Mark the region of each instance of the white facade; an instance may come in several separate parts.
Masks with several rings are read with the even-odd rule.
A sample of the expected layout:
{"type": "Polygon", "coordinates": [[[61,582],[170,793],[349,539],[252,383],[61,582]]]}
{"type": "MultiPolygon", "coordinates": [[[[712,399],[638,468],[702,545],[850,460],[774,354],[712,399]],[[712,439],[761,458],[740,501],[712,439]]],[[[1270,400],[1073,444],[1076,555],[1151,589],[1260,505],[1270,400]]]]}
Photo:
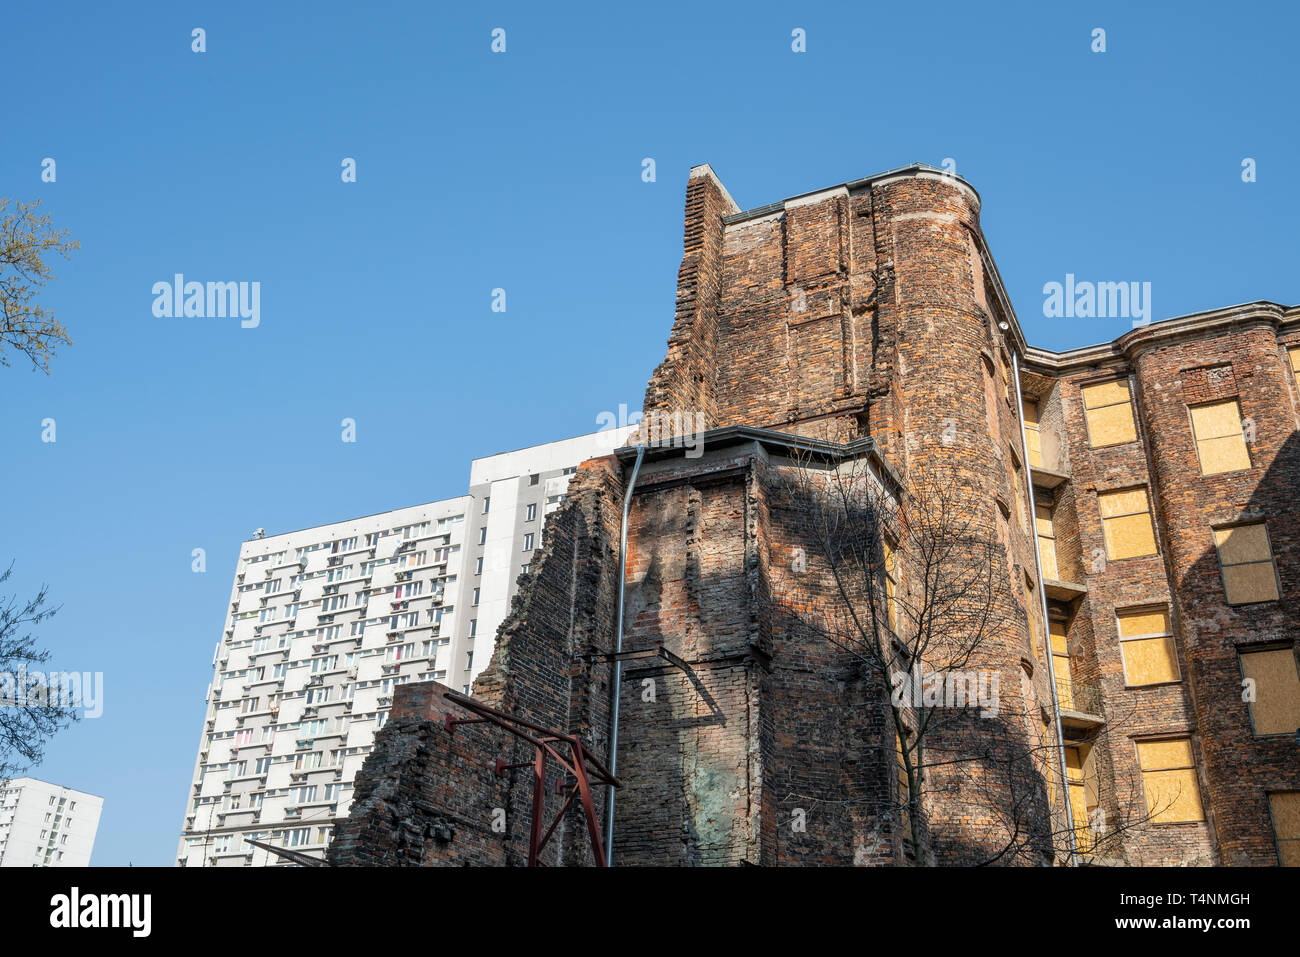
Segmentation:
{"type": "Polygon", "coordinates": [[[89,864],[103,803],[102,797],[31,778],[23,777],[0,783],[0,867],[85,867],[89,864]]]}
{"type": "MultiPolygon", "coordinates": [[[[625,445],[636,426],[606,430],[525,449],[474,459],[471,464],[470,495],[476,506],[469,515],[467,569],[471,585],[468,621],[477,620],[472,667],[466,667],[462,686],[469,683],[490,661],[497,630],[507,616],[521,574],[531,565],[534,550],[541,548],[544,519],[564,500],[570,478],[582,461],[608,454],[625,445]],[[480,588],[479,604],[473,605],[472,586],[480,588]],[[482,560],[482,574],[475,574],[480,556],[482,560]]],[[[463,658],[457,665],[466,666],[463,658]]]]}
{"type": "Polygon", "coordinates": [[[520,572],[540,545],[543,520],[563,500],[569,477],[581,461],[624,445],[629,430],[622,428],[473,461],[469,495],[243,543],[223,636],[214,653],[215,670],[177,858],[180,866],[240,866],[290,863],[245,838],[322,858],[336,822],[350,807],[353,782],[389,712],[395,685],[432,679],[464,691],[489,661],[496,629],[504,618],[520,572]]]}

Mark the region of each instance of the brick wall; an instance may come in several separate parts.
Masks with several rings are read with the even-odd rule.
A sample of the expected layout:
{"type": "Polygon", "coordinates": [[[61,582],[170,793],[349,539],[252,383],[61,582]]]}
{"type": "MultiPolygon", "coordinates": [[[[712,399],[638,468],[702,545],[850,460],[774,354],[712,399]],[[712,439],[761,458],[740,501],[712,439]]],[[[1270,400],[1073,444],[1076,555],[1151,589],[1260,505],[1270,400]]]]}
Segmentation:
{"type": "MultiPolygon", "coordinates": [[[[906,842],[897,806],[894,737],[884,682],[829,638],[838,600],[824,567],[791,559],[814,548],[787,441],[752,433],[714,434],[698,458],[658,442],[646,459],[631,504],[618,764],[614,857],[619,864],[829,864],[972,863],[998,853],[1010,822],[1024,840],[1003,864],[1062,861],[1064,810],[1042,593],[1051,598],[1047,617],[1066,622],[1074,679],[1098,687],[1097,721],[1066,727],[1066,739],[1089,741],[1108,819],[1120,828],[1144,800],[1132,739],[1181,732],[1194,736],[1209,814],[1205,823],[1131,827],[1109,857],[1136,863],[1274,862],[1263,791],[1300,785],[1293,742],[1251,740],[1239,705],[1235,644],[1295,638],[1288,612],[1300,586],[1294,560],[1297,400],[1278,342],[1279,318],[1162,341],[1159,328],[1083,361],[1025,350],[979,225],[979,197],[962,181],[919,167],[741,213],[709,167],[696,167],[687,182],[684,250],[667,353],[648,382],[645,413],[702,416],[706,429],[742,426],[843,443],[866,440],[856,455],[899,480],[905,500],[941,476],[970,531],[964,554],[987,560],[979,542],[997,542],[991,581],[1000,626],[968,665],[1001,676],[1000,716],[948,715],[930,731],[930,747],[942,753],[986,756],[957,774],[935,768],[925,806],[906,842]],[[1228,611],[1215,591],[1217,568],[1207,565],[1206,525],[1243,509],[1268,516],[1283,573],[1284,601],[1271,609],[1228,611]],[[1251,472],[1219,484],[1200,478],[1184,430],[1187,398],[1226,393],[1244,394],[1261,436],[1251,472]],[[1126,688],[1114,609],[1156,602],[1171,604],[1183,681],[1147,688],[1126,688]],[[1161,554],[1097,564],[1103,541],[1096,494],[1135,484],[1151,488],[1161,554]],[[1108,449],[1089,448],[1079,389],[1099,375],[1132,376],[1140,403],[1140,441],[1108,449]],[[1045,453],[1065,479],[1031,476],[1023,448],[1015,366],[1026,355],[1021,384],[1039,402],[1045,453]],[[1061,585],[1039,580],[1033,516],[1033,497],[1054,505],[1061,585]],[[1198,369],[1228,363],[1232,375],[1198,369]]],[[[585,463],[546,529],[545,551],[523,585],[473,694],[492,706],[580,736],[595,755],[608,760],[620,514],[629,460],[585,463]]],[[[363,769],[352,811],[330,851],[334,863],[521,863],[526,850],[528,788],[522,776],[495,777],[492,761],[531,758],[531,750],[479,725],[448,733],[437,721],[448,705],[438,685],[400,687],[394,714],[363,769]],[[495,810],[504,809],[506,830],[490,826],[495,810]]],[[[547,863],[593,863],[581,822],[571,813],[548,850],[547,863]]],[[[916,589],[915,557],[901,553],[901,589],[916,589]]]]}

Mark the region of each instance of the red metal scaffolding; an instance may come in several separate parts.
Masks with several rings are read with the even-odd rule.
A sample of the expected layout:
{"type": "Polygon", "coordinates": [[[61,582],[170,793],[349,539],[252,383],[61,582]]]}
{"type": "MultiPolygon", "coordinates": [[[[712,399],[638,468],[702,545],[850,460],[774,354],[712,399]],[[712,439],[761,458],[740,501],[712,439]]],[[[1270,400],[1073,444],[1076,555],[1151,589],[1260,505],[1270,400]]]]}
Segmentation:
{"type": "Polygon", "coordinates": [[[497,776],[503,776],[512,768],[533,767],[532,814],[530,828],[528,867],[542,866],[541,853],[576,797],[581,803],[596,866],[607,866],[592,794],[592,784],[619,787],[618,782],[598,759],[588,753],[579,737],[549,729],[525,719],[498,711],[459,693],[446,691],[443,698],[477,717],[457,718],[448,713],[443,720],[449,734],[460,724],[488,723],[496,726],[532,744],[535,750],[534,761],[511,764],[497,758],[495,767],[497,776]],[[557,783],[557,794],[566,794],[565,799],[549,826],[543,831],[546,791],[545,780],[548,764],[552,758],[567,776],[557,783]]]}

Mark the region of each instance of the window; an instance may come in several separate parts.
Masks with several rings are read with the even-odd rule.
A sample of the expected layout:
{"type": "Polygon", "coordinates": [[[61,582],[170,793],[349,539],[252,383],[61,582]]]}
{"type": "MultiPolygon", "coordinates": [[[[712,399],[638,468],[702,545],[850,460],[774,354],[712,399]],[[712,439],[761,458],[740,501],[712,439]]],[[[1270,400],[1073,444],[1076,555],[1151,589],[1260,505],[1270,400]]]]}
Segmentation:
{"type": "Polygon", "coordinates": [[[896,599],[898,574],[897,569],[896,546],[886,537],[882,536],[882,547],[884,563],[884,581],[887,624],[891,630],[897,631],[897,610],[896,599]]]}
{"type": "Polygon", "coordinates": [[[1049,634],[1053,668],[1059,706],[1061,710],[1075,711],[1066,625],[1063,621],[1051,620],[1049,624],[1049,634]]]}
{"type": "Polygon", "coordinates": [[[482,514],[488,514],[490,509],[490,497],[484,497],[483,503],[482,514]]]}
{"type": "Polygon", "coordinates": [[[1193,435],[1196,444],[1202,475],[1211,475],[1251,468],[1251,462],[1244,436],[1239,403],[1236,398],[1190,407],[1189,412],[1193,435]]]}
{"type": "Polygon", "coordinates": [[[1278,583],[1270,544],[1265,524],[1261,522],[1230,527],[1214,529],[1215,542],[1218,553],[1224,587],[1228,604],[1239,605],[1277,600],[1279,596],[1278,583]]]}
{"type": "Polygon", "coordinates": [[[476,636],[477,626],[477,619],[475,618],[470,620],[469,637],[473,637],[476,636]]]}
{"type": "Polygon", "coordinates": [[[1156,555],[1157,551],[1146,488],[1141,487],[1098,494],[1107,558],[1113,560],[1156,555]]]}
{"type": "Polygon", "coordinates": [[[485,544],[487,531],[487,527],[484,526],[480,528],[478,544],[485,544]]]}
{"type": "Polygon", "coordinates": [[[1156,609],[1117,611],[1118,632],[1127,686],[1140,686],[1179,681],[1180,677],[1167,609],[1156,609]]]}
{"type": "Polygon", "coordinates": [[[1024,497],[1025,486],[1022,468],[1017,456],[1012,448],[1013,483],[1014,481],[1013,493],[1015,497],[1019,524],[1022,531],[1028,531],[1028,520],[1024,497]]]}
{"type": "Polygon", "coordinates": [[[480,593],[481,589],[477,587],[473,589],[472,605],[478,606],[480,599],[480,593]]]}
{"type": "Polygon", "coordinates": [[[483,562],[484,560],[482,556],[477,558],[475,569],[475,574],[481,574],[483,570],[483,562]]]}
{"type": "Polygon", "coordinates": [[[577,467],[567,467],[562,470],[562,475],[566,476],[575,474],[577,470],[577,467]]]}
{"type": "Polygon", "coordinates": [[[1276,839],[1279,862],[1282,866],[1300,866],[1300,792],[1280,792],[1269,794],[1270,809],[1276,839]]]}
{"type": "Polygon", "coordinates": [[[1091,831],[1089,823],[1092,814],[1097,807],[1098,799],[1096,784],[1091,775],[1087,773],[1090,746],[1086,744],[1065,747],[1066,776],[1069,789],[1070,803],[1077,845],[1081,853],[1088,853],[1091,849],[1091,831]]]}
{"type": "Polygon", "coordinates": [[[1136,432],[1128,380],[1120,379],[1109,382],[1082,387],[1082,392],[1086,423],[1091,447],[1098,448],[1135,441],[1136,432]]]}
{"type": "Polygon", "coordinates": [[[1035,503],[1035,512],[1036,530],[1043,576],[1048,580],[1059,581],[1060,577],[1057,561],[1054,528],[1052,520],[1052,509],[1048,506],[1035,503]]]}
{"type": "Polygon", "coordinates": [[[295,769],[300,771],[317,769],[321,767],[323,759],[323,752],[308,752],[298,754],[296,758],[295,769]]]}
{"type": "Polygon", "coordinates": [[[1293,373],[1300,380],[1300,346],[1293,346],[1288,351],[1290,362],[1293,373]]]}
{"type": "Polygon", "coordinates": [[[523,551],[532,551],[535,547],[535,533],[526,533],[524,537],[523,551]]]}
{"type": "Polygon", "coordinates": [[[536,519],[537,509],[537,504],[529,504],[526,509],[526,516],[525,521],[532,521],[536,519]]]}
{"type": "Polygon", "coordinates": [[[1021,401],[1025,432],[1025,439],[1029,465],[1033,468],[1043,468],[1043,462],[1041,448],[1041,435],[1039,421],[1038,402],[1026,399],[1021,401]]]}
{"type": "Polygon", "coordinates": [[[530,563],[526,563],[521,566],[521,574],[528,574],[530,567],[530,563]]]}
{"type": "Polygon", "coordinates": [[[1037,594],[1031,580],[1026,576],[1024,580],[1024,594],[1027,610],[1029,630],[1029,641],[1034,661],[1040,660],[1039,648],[1037,641],[1039,634],[1039,606],[1037,594]]]}
{"type": "Polygon", "coordinates": [[[468,651],[467,654],[466,666],[466,670],[471,670],[473,663],[473,651],[468,651]]]}
{"type": "Polygon", "coordinates": [[[1294,734],[1300,726],[1300,683],[1293,647],[1239,652],[1243,678],[1253,681],[1254,700],[1247,703],[1255,735],[1294,734]]]}
{"type": "Polygon", "coordinates": [[[1159,824],[1201,821],[1203,816],[1190,737],[1136,742],[1137,754],[1150,822],[1159,824]]]}
{"type": "Polygon", "coordinates": [[[540,477],[539,473],[532,473],[529,477],[529,486],[535,486],[539,484],[540,477]]]}

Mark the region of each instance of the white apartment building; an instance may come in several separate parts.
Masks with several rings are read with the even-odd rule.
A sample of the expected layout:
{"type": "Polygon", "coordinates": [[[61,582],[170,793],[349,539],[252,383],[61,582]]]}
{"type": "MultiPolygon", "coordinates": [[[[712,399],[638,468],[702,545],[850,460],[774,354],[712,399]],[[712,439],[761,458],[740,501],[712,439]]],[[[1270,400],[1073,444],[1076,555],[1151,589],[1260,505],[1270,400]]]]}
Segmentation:
{"type": "Polygon", "coordinates": [[[89,864],[103,804],[102,797],[28,777],[0,781],[0,867],[85,867],[89,864]]]}
{"type": "Polygon", "coordinates": [[[564,500],[570,478],[582,461],[609,453],[627,444],[632,427],[597,432],[520,450],[474,459],[471,464],[470,495],[475,504],[467,519],[467,617],[466,636],[475,639],[478,645],[466,644],[467,658],[458,661],[463,678],[458,685],[467,685],[490,661],[497,630],[507,615],[521,575],[528,571],[535,551],[541,547],[543,522],[564,500]]]}
{"type": "Polygon", "coordinates": [[[489,663],[494,636],[534,550],[540,547],[544,517],[559,506],[577,463],[625,444],[628,429],[613,430],[474,460],[471,469],[471,494],[280,535],[254,538],[242,544],[222,640],[214,650],[214,675],[177,858],[180,866],[255,866],[293,863],[248,841],[256,841],[322,859],[337,820],[348,813],[354,779],[389,713],[396,685],[433,679],[467,692],[474,677],[489,663]]]}

